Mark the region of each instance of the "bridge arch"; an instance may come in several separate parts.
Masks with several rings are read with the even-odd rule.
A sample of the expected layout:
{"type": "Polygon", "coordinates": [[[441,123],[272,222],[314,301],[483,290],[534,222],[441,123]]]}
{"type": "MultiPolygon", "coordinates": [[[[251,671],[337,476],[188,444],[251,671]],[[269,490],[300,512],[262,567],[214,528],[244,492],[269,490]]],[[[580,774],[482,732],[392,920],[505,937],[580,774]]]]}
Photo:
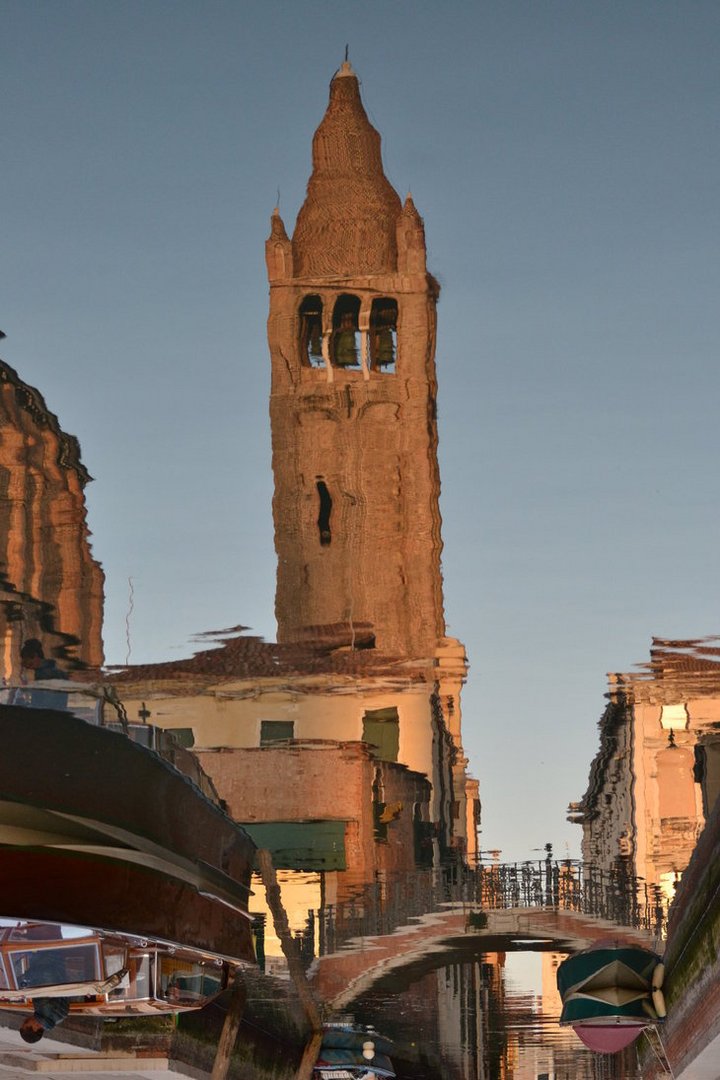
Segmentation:
{"type": "Polygon", "coordinates": [[[648,948],[657,948],[658,943],[651,931],[623,926],[584,913],[555,909],[531,908],[509,908],[471,914],[464,905],[448,905],[448,909],[423,916],[387,935],[365,938],[360,942],[346,942],[340,951],[325,955],[316,960],[310,973],[315,992],[322,1002],[333,1010],[343,1010],[373,989],[386,977],[420,966],[429,971],[457,961],[459,955],[474,956],[481,952],[510,951],[534,942],[539,950],[577,952],[601,938],[607,938],[622,944],[638,944],[648,948]]]}

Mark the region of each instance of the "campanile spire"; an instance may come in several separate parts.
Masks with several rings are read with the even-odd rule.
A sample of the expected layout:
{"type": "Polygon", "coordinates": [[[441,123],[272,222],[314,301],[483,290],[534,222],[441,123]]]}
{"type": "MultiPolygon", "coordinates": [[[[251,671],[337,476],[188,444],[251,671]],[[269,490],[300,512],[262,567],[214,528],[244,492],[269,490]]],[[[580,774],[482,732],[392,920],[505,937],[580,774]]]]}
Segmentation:
{"type": "Polygon", "coordinates": [[[401,208],[400,199],[383,172],[380,136],[369,120],[362,103],[358,79],[350,64],[346,60],[331,81],[328,109],[314,136],[312,152],[313,167],[305,201],[299,213],[292,240],[294,263],[297,275],[312,278],[330,275],[347,276],[393,272],[396,268],[397,258],[395,227],[401,208]]]}

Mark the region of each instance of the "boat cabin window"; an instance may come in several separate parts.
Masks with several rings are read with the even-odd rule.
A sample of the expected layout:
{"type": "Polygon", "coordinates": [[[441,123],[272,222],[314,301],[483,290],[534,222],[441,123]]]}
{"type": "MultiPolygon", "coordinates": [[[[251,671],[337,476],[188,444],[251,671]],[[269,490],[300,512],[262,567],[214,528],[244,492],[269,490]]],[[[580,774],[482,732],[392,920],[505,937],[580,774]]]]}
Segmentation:
{"type": "Polygon", "coordinates": [[[48,685],[42,686],[30,685],[32,686],[8,686],[0,689],[0,704],[9,704],[21,707],[50,708],[68,712],[87,722],[98,726],[102,724],[102,699],[88,693],[54,689],[48,685]]]}
{"type": "Polygon", "coordinates": [[[30,989],[46,986],[93,981],[101,978],[99,950],[96,942],[74,945],[68,944],[56,948],[41,947],[13,950],[10,955],[14,978],[18,989],[30,989]]]}
{"type": "Polygon", "coordinates": [[[301,362],[307,366],[324,367],[324,358],[322,352],[322,316],[323,308],[321,298],[316,295],[310,295],[305,297],[300,306],[299,312],[300,318],[300,348],[301,362]]]}
{"type": "MultiPolygon", "coordinates": [[[[104,945],[102,950],[103,958],[104,977],[107,978],[128,968],[127,950],[117,946],[104,945]]],[[[109,991],[109,998],[125,997],[130,988],[130,970],[126,970],[118,985],[109,991]]]]}
{"type": "Polygon", "coordinates": [[[397,301],[391,298],[375,298],[372,303],[370,321],[370,356],[372,369],[384,373],[394,373],[397,353],[397,331],[398,309],[397,301]]]}
{"type": "Polygon", "coordinates": [[[21,688],[15,687],[7,688],[7,692],[3,696],[3,702],[26,708],[46,709],[58,711],[70,711],[68,703],[69,693],[55,688],[51,689],[44,685],[33,685],[21,688]]]}
{"type": "Polygon", "coordinates": [[[188,1006],[197,1004],[203,1000],[220,992],[224,988],[223,969],[215,965],[182,960],[172,956],[163,956],[160,960],[158,979],[158,997],[176,1005],[188,1006]]]}
{"type": "Polygon", "coordinates": [[[129,987],[126,993],[126,998],[134,1000],[150,1000],[154,995],[154,953],[152,955],[131,953],[128,959],[128,969],[129,987]]]}
{"type": "Polygon", "coordinates": [[[361,368],[361,358],[359,325],[360,301],[358,297],[347,294],[341,294],[336,301],[333,313],[333,328],[331,352],[332,362],[335,367],[352,370],[361,368]]]}

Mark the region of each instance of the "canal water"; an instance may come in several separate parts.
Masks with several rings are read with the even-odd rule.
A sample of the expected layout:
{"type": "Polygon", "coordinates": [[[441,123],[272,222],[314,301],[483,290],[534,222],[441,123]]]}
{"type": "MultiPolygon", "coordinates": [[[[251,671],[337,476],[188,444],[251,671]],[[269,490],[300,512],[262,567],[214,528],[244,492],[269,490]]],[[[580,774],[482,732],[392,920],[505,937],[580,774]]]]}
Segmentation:
{"type": "MultiPolygon", "coordinates": [[[[576,851],[559,857],[551,842],[524,862],[506,862],[486,831],[480,848],[482,769],[464,754],[461,693],[468,672],[464,646],[444,631],[438,529],[420,543],[423,596],[405,586],[387,638],[381,624],[355,619],[303,623],[302,568],[282,564],[277,586],[278,642],[267,642],[237,628],[201,637],[201,647],[180,660],[102,667],[103,573],[90,547],[83,491],[87,476],[77,445],[17,372],[3,366],[3,428],[18,435],[1,446],[4,488],[0,617],[5,644],[2,700],[44,706],[86,714],[51,683],[59,677],[104,686],[119,716],[147,746],[156,728],[193,756],[210,791],[272,859],[288,931],[273,917],[264,878],[255,870],[250,901],[261,982],[254,980],[240,1039],[284,1040],[289,1032],[275,1027],[267,1003],[297,989],[287,950],[299,957],[303,974],[326,1021],[371,1028],[391,1040],[397,1076],[417,1080],[568,1080],[640,1076],[651,1049],[644,1035],[622,1054],[602,1055],[589,1050],[561,1020],[556,974],[563,959],[599,941],[632,944],[663,953],[668,911],[720,790],[720,648],[716,641],[655,641],[646,663],[609,679],[593,760],[587,762],[587,777],[568,776],[568,819],[577,827],[576,851]],[[21,526],[29,542],[15,542],[21,526]]],[[[318,486],[305,513],[314,548],[301,557],[317,560],[333,549],[326,583],[314,572],[315,610],[334,609],[334,590],[356,590],[383,611],[383,589],[355,576],[350,546],[328,541],[333,521],[327,489],[318,486]]],[[[276,460],[279,550],[294,525],[282,461],[276,460]]],[[[300,1022],[287,1050],[290,1059],[307,1035],[300,1022]]],[[[439,530],[436,475],[429,506],[439,530]]]]}

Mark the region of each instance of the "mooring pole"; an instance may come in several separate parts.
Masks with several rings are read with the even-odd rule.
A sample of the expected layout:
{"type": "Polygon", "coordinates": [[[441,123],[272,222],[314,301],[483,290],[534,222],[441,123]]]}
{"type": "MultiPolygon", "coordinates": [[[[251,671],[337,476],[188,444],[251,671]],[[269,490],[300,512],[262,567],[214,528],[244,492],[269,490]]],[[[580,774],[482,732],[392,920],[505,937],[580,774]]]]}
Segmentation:
{"type": "Polygon", "coordinates": [[[296,1075],[296,1080],[312,1080],[313,1068],[317,1060],[319,1054],[322,1041],[322,1031],[318,1032],[313,1032],[305,1048],[301,1062],[296,1075]]]}
{"type": "Polygon", "coordinates": [[[231,1056],[236,1041],[246,1002],[247,994],[245,986],[239,975],[232,986],[232,995],[219,1040],[210,1080],[226,1080],[230,1066],[231,1056]]]}
{"type": "Polygon", "coordinates": [[[273,918],[275,929],[288,965],[288,970],[305,1013],[311,1032],[311,1036],[307,1045],[298,1071],[295,1080],[311,1080],[313,1066],[317,1058],[322,1038],[322,1021],[318,1007],[307,979],[302,964],[297,941],[292,937],[286,912],[282,901],[280,888],[270,852],[264,849],[257,851],[257,860],[261,876],[266,892],[267,903],[273,918]]]}

